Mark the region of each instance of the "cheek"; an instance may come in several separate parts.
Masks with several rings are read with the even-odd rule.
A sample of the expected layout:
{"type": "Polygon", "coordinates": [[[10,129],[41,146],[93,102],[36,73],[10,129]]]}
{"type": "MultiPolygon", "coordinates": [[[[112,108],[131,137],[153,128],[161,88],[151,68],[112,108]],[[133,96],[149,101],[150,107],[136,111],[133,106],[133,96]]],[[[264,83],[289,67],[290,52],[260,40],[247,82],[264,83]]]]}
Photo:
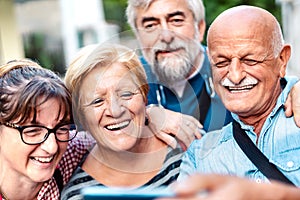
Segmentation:
{"type": "Polygon", "coordinates": [[[227,69],[225,68],[220,68],[212,67],[212,72],[213,82],[216,93],[220,96],[221,96],[220,90],[224,89],[221,84],[221,81],[225,78],[227,73],[227,69]]]}
{"type": "Polygon", "coordinates": [[[138,41],[141,47],[145,49],[142,50],[148,52],[151,50],[147,49],[148,48],[150,47],[150,48],[154,46],[156,39],[157,36],[154,34],[144,34],[140,33],[138,36],[138,41]]]}
{"type": "Polygon", "coordinates": [[[62,157],[62,156],[65,152],[67,148],[68,144],[68,142],[60,142],[59,145],[60,153],[60,157],[62,157]]]}
{"type": "Polygon", "coordinates": [[[96,108],[91,108],[87,110],[85,110],[82,114],[82,120],[83,122],[81,123],[88,125],[95,124],[99,124],[100,118],[102,117],[104,110],[102,108],[98,107],[96,108]]]}
{"type": "Polygon", "coordinates": [[[142,97],[137,100],[134,100],[134,99],[128,102],[127,107],[129,111],[135,115],[135,116],[140,117],[143,119],[145,118],[145,110],[146,110],[144,101],[143,101],[142,97]]]}
{"type": "Polygon", "coordinates": [[[225,68],[222,68],[212,67],[212,74],[214,86],[216,87],[221,80],[226,77],[227,71],[225,68]]]}
{"type": "Polygon", "coordinates": [[[2,158],[9,160],[13,163],[18,163],[19,166],[22,162],[22,164],[27,161],[29,155],[35,150],[36,146],[34,145],[27,145],[22,142],[21,139],[20,139],[16,137],[20,137],[17,133],[13,138],[11,137],[1,137],[0,146],[0,153],[2,158]]]}
{"type": "Polygon", "coordinates": [[[174,29],[170,31],[173,31],[175,34],[175,36],[181,38],[185,40],[192,40],[197,39],[197,41],[199,41],[198,34],[197,36],[195,35],[196,33],[195,27],[193,22],[189,23],[185,24],[187,25],[181,27],[177,27],[173,28],[174,29]]]}
{"type": "Polygon", "coordinates": [[[0,148],[3,149],[12,149],[16,148],[16,149],[20,148],[24,148],[24,146],[29,146],[25,144],[22,141],[19,133],[1,132],[0,141],[0,148]]]}

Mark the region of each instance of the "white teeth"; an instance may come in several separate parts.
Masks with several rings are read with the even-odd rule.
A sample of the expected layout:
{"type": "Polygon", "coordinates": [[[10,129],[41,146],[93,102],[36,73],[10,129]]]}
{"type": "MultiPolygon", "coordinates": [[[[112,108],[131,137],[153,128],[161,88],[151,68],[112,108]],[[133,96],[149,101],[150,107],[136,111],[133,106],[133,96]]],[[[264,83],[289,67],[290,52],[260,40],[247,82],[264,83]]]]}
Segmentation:
{"type": "Polygon", "coordinates": [[[249,90],[253,88],[255,86],[253,85],[247,85],[243,86],[235,87],[229,86],[229,90],[232,92],[242,92],[244,90],[249,90]]]}
{"type": "Polygon", "coordinates": [[[53,157],[54,156],[50,157],[46,157],[48,158],[43,157],[43,158],[39,157],[35,157],[32,159],[39,161],[40,162],[47,163],[52,161],[53,157]]]}
{"type": "Polygon", "coordinates": [[[116,124],[114,124],[106,126],[107,129],[111,130],[120,129],[125,127],[128,126],[129,122],[130,121],[126,121],[116,124]]]}

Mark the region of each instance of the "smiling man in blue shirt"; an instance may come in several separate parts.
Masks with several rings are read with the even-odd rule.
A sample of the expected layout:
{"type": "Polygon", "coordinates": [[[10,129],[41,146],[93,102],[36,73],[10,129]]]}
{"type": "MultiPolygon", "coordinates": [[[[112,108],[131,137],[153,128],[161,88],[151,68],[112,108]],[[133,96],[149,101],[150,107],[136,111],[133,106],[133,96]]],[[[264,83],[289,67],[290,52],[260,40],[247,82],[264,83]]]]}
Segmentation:
{"type": "MultiPolygon", "coordinates": [[[[217,17],[210,27],[207,38],[209,58],[212,64],[212,71],[215,88],[226,108],[231,111],[233,117],[260,151],[295,185],[300,186],[300,129],[296,125],[294,119],[285,117],[284,104],[293,85],[298,80],[293,78],[285,79],[286,68],[291,52],[291,47],[284,43],[280,25],[274,16],[261,8],[249,6],[239,6],[227,10],[217,17]]],[[[206,134],[202,139],[193,142],[183,159],[179,180],[195,172],[226,174],[235,175],[265,182],[270,181],[263,174],[248,158],[240,148],[233,137],[233,123],[230,123],[221,130],[206,134]]]]}

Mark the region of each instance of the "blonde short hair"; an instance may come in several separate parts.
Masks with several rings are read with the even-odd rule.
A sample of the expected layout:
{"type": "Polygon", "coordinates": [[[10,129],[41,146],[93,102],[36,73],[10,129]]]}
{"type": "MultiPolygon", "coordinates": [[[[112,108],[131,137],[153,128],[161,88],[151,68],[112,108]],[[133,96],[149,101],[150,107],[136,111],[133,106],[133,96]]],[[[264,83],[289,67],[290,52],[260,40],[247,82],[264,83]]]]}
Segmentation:
{"type": "MultiPolygon", "coordinates": [[[[94,68],[101,67],[108,67],[115,63],[120,63],[127,68],[131,72],[131,76],[139,87],[141,93],[143,97],[145,104],[147,103],[147,96],[149,89],[147,81],[146,74],[142,65],[137,55],[134,50],[128,48],[122,45],[114,44],[100,44],[98,45],[89,45],[81,49],[68,67],[65,78],[65,83],[72,95],[73,103],[73,108],[74,114],[74,118],[78,117],[81,118],[80,111],[80,86],[82,81],[94,68]]],[[[101,79],[101,77],[98,78],[101,79]]]]}

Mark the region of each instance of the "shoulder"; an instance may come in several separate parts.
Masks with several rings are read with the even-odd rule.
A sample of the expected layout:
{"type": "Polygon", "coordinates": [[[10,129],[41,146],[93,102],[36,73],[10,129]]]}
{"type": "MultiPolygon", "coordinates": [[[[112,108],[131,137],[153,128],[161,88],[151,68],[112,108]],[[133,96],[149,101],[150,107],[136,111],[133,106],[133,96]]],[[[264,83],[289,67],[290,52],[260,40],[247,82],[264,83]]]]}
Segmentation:
{"type": "Polygon", "coordinates": [[[69,182],[66,184],[62,192],[61,199],[63,200],[67,200],[71,198],[75,198],[82,199],[80,192],[81,189],[88,186],[98,185],[99,183],[92,177],[88,174],[79,166],[80,167],[77,167],[69,182]]]}
{"type": "Polygon", "coordinates": [[[58,167],[63,177],[64,183],[66,183],[69,179],[73,172],[76,168],[82,159],[83,157],[90,149],[95,143],[95,141],[89,137],[88,137],[82,134],[84,133],[79,133],[74,139],[69,142],[67,149],[59,163],[58,167]]]}
{"type": "Polygon", "coordinates": [[[191,153],[198,157],[199,158],[203,158],[207,156],[223,143],[233,138],[232,135],[232,127],[231,123],[222,128],[222,129],[211,131],[207,133],[200,139],[196,140],[192,143],[188,149],[188,154],[191,153]]]}

